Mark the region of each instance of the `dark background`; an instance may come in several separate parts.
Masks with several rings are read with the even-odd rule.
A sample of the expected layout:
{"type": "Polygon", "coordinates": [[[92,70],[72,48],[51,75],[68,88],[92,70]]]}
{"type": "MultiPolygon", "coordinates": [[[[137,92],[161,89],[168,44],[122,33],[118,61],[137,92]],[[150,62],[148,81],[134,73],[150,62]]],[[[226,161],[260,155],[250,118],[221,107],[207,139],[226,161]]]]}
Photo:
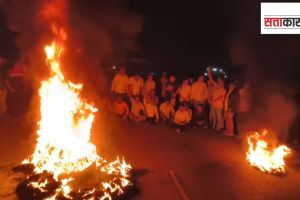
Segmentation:
{"type": "Polygon", "coordinates": [[[141,50],[140,55],[148,60],[151,65],[158,69],[162,69],[166,71],[185,72],[195,72],[205,65],[210,64],[215,64],[226,65],[230,63],[227,53],[227,45],[228,39],[232,31],[233,23],[232,18],[233,4],[221,1],[216,2],[202,1],[189,1],[185,2],[181,1],[163,1],[159,2],[151,1],[144,2],[140,1],[132,1],[130,5],[133,10],[144,16],[144,30],[140,37],[141,50]]]}
{"type": "MultiPolygon", "coordinates": [[[[259,66],[261,73],[269,76],[273,76],[277,79],[288,79],[291,83],[297,79],[300,52],[298,48],[300,44],[299,35],[260,35],[260,1],[251,0],[205,1],[146,1],[134,0],[120,1],[116,0],[131,12],[138,14],[143,20],[143,27],[142,31],[138,36],[138,49],[132,52],[127,56],[126,63],[132,66],[143,67],[142,71],[166,71],[185,74],[194,73],[202,69],[209,64],[216,64],[222,66],[233,72],[240,72],[244,70],[245,66],[250,65],[249,60],[235,57],[242,57],[246,54],[253,54],[250,59],[255,61],[255,65],[259,66]],[[236,47],[231,51],[232,47],[237,44],[242,47],[236,47]]],[[[17,59],[19,54],[16,50],[17,49],[13,43],[13,38],[17,35],[7,29],[4,12],[0,12],[0,55],[9,59],[11,63],[17,59]]],[[[97,13],[97,9],[100,9],[104,1],[91,0],[89,1],[79,1],[75,0],[70,2],[80,9],[78,14],[97,13]]]]}
{"type": "MultiPolygon", "coordinates": [[[[71,23],[79,39],[84,38],[80,42],[85,45],[85,57],[90,57],[80,62],[86,62],[97,56],[103,61],[97,66],[110,68],[114,64],[124,65],[130,73],[136,71],[145,73],[154,72],[167,72],[185,76],[197,76],[202,73],[209,64],[213,64],[224,67],[228,72],[236,77],[240,76],[249,80],[253,83],[260,83],[266,80],[271,80],[284,87],[294,90],[298,90],[300,69],[300,35],[260,35],[260,1],[252,0],[204,1],[166,1],[115,0],[111,1],[101,0],[92,0],[86,1],[74,0],[70,2],[72,11],[70,15],[76,15],[71,23]],[[143,22],[141,28],[130,22],[137,17],[143,22]],[[119,59],[121,53],[125,58],[119,59]],[[95,47],[104,44],[101,48],[95,47]],[[132,14],[137,15],[132,18],[132,14]],[[114,50],[105,50],[110,48],[114,50]],[[123,21],[122,18],[128,19],[123,21]]],[[[7,58],[9,62],[6,67],[11,67],[21,54],[13,41],[14,37],[29,36],[28,30],[21,30],[13,32],[8,29],[5,13],[9,17],[16,15],[25,10],[26,4],[15,10],[7,9],[4,5],[0,13],[0,56],[7,58]],[[23,35],[22,31],[28,33],[23,35]]],[[[35,21],[32,16],[29,21],[35,21]]],[[[29,5],[34,4],[34,0],[29,5]]]]}
{"type": "Polygon", "coordinates": [[[7,26],[5,14],[4,14],[3,10],[0,10],[0,56],[6,58],[9,62],[7,66],[7,67],[11,67],[15,61],[19,58],[19,52],[17,47],[14,43],[14,39],[17,35],[17,33],[15,33],[9,30],[7,26]]]}

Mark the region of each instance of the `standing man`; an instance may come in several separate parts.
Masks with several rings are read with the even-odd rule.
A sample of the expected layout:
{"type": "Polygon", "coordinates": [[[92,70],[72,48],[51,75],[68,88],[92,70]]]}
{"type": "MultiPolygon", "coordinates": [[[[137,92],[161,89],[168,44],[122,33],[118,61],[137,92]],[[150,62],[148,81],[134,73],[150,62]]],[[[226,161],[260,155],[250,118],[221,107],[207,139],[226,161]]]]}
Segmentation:
{"type": "Polygon", "coordinates": [[[232,135],[237,134],[237,129],[235,121],[237,112],[238,112],[239,100],[239,92],[235,83],[233,82],[232,81],[229,85],[229,89],[226,95],[224,102],[224,112],[226,127],[224,134],[225,135],[234,136],[232,135]]]}
{"type": "Polygon", "coordinates": [[[125,69],[126,68],[122,67],[118,70],[120,71],[114,76],[113,82],[112,80],[111,91],[112,93],[117,96],[120,96],[125,100],[127,92],[128,92],[128,77],[125,71],[125,69]]]}
{"type": "Polygon", "coordinates": [[[204,76],[199,76],[197,81],[192,84],[192,89],[191,96],[194,108],[201,103],[204,107],[207,101],[208,96],[208,92],[206,83],[204,81],[204,76]]]}
{"type": "Polygon", "coordinates": [[[7,62],[7,60],[1,57],[0,58],[0,119],[5,116],[7,107],[6,104],[6,97],[7,93],[4,80],[4,66],[7,62]]]}
{"type": "Polygon", "coordinates": [[[211,83],[213,88],[212,93],[211,101],[210,114],[210,121],[211,129],[217,131],[221,131],[224,127],[223,107],[226,91],[224,88],[224,81],[220,78],[218,78],[217,82],[215,82],[212,76],[211,72],[211,68],[209,66],[208,70],[208,74],[210,85],[211,83]]]}
{"type": "Polygon", "coordinates": [[[156,89],[156,84],[154,80],[153,81],[153,77],[150,73],[150,75],[148,75],[148,77],[145,83],[144,90],[144,96],[147,96],[151,91],[156,89]]]}
{"type": "Polygon", "coordinates": [[[178,90],[179,98],[180,103],[187,103],[189,104],[191,100],[191,86],[189,85],[189,81],[186,77],[186,79],[184,79],[182,84],[178,90]]]}
{"type": "Polygon", "coordinates": [[[176,78],[174,75],[170,75],[169,80],[166,85],[165,89],[164,93],[165,91],[165,99],[170,99],[173,106],[174,107],[176,103],[176,93],[177,89],[176,78]]]}
{"type": "Polygon", "coordinates": [[[142,95],[142,91],[144,86],[144,80],[137,74],[135,74],[135,75],[129,78],[128,85],[128,90],[129,96],[140,96],[142,95]]]}
{"type": "Polygon", "coordinates": [[[7,90],[7,108],[8,114],[12,117],[17,117],[21,116],[26,113],[30,103],[30,100],[29,89],[26,82],[25,81],[25,68],[29,63],[29,61],[27,57],[26,57],[22,59],[6,72],[5,83],[7,90]]]}

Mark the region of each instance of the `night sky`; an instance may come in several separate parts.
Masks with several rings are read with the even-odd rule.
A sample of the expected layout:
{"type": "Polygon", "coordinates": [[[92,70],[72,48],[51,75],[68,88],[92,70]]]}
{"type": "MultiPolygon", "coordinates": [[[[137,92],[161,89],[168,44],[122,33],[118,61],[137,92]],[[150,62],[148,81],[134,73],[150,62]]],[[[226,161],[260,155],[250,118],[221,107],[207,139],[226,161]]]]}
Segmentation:
{"type": "Polygon", "coordinates": [[[212,63],[219,64],[227,64],[229,61],[227,54],[227,40],[233,23],[230,20],[231,12],[227,3],[223,2],[205,2],[191,1],[184,3],[181,1],[163,1],[159,3],[151,1],[132,1],[131,4],[132,9],[144,16],[144,30],[141,35],[140,39],[141,47],[141,55],[149,60],[153,66],[167,70],[183,71],[188,68],[193,69],[198,68],[206,64],[212,63]]]}
{"type": "MultiPolygon", "coordinates": [[[[133,57],[143,58],[147,60],[145,65],[159,71],[166,71],[171,70],[175,72],[183,72],[183,68],[193,70],[208,64],[214,64],[227,65],[231,62],[228,57],[228,38],[232,32],[233,22],[233,14],[235,11],[235,5],[234,1],[228,3],[221,1],[216,2],[204,1],[203,2],[195,1],[184,2],[180,1],[149,1],[129,0],[125,3],[128,10],[136,13],[143,19],[143,30],[139,36],[139,50],[133,54],[133,57]]],[[[82,3],[86,9],[95,10],[100,1],[91,1],[82,3]]],[[[4,42],[12,41],[8,37],[6,32],[6,36],[1,38],[4,42]]],[[[1,20],[1,26],[4,27],[4,20],[1,20]]]]}
{"type": "Polygon", "coordinates": [[[270,76],[276,79],[288,79],[294,81],[298,79],[294,72],[300,72],[298,66],[300,53],[299,49],[300,39],[299,35],[260,35],[260,1],[247,0],[209,1],[159,1],[161,2],[132,0],[129,5],[130,9],[140,14],[144,20],[144,29],[140,36],[140,48],[139,55],[147,59],[152,68],[164,71],[179,72],[184,74],[188,74],[200,71],[209,64],[214,64],[225,66],[228,70],[240,72],[248,65],[248,68],[257,68],[259,72],[262,76],[270,76]],[[252,56],[246,60],[242,58],[247,54],[252,56]],[[231,51],[234,42],[238,47],[231,51]]]}
{"type": "MultiPolygon", "coordinates": [[[[244,71],[235,66],[258,65],[262,75],[268,74],[271,68],[273,77],[278,79],[282,78],[282,70],[284,65],[286,77],[292,80],[297,79],[295,71],[299,70],[297,66],[300,64],[298,60],[300,53],[299,49],[300,41],[298,35],[260,35],[260,1],[247,0],[209,1],[164,1],[116,0],[129,12],[136,13],[142,19],[143,23],[142,31],[137,36],[138,46],[138,50],[132,52],[128,58],[130,64],[142,66],[141,71],[168,71],[172,73],[190,74],[195,72],[199,73],[209,64],[217,64],[221,66],[225,66],[229,71],[244,71]],[[147,61],[140,63],[130,62],[131,58],[141,58],[147,61]],[[243,59],[244,54],[253,56],[247,60],[243,59]],[[238,48],[231,50],[233,43],[237,44],[238,48]],[[253,60],[255,64],[249,64],[249,60],[253,60]]],[[[0,39],[1,41],[0,54],[4,56],[17,57],[14,46],[12,42],[12,33],[5,29],[5,21],[3,12],[2,11],[0,17],[1,35],[0,39]]],[[[93,13],[102,12],[101,7],[104,1],[93,0],[87,1],[74,1],[78,8],[83,8],[85,13],[93,13]]]]}

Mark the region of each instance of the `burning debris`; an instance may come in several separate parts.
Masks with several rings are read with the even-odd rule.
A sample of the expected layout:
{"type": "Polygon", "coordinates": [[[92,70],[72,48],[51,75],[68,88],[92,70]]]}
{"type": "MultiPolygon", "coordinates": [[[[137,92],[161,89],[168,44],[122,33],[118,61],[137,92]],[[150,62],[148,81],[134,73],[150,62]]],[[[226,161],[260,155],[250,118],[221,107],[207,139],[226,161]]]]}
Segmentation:
{"type": "Polygon", "coordinates": [[[286,172],[285,168],[285,164],[284,157],[291,153],[291,149],[284,145],[274,146],[269,143],[266,139],[266,135],[268,134],[268,130],[265,130],[261,133],[255,132],[248,136],[248,142],[249,148],[247,154],[247,159],[250,164],[251,165],[258,168],[260,170],[264,172],[278,174],[283,174],[286,172]]]}
{"type": "MultiPolygon", "coordinates": [[[[82,84],[75,84],[65,79],[64,75],[61,70],[62,60],[62,56],[66,49],[67,40],[68,36],[65,30],[69,30],[69,23],[68,19],[69,11],[69,2],[66,0],[52,0],[35,3],[38,10],[37,14],[33,16],[39,25],[42,37],[34,41],[38,42],[43,42],[46,56],[46,64],[50,70],[50,77],[46,80],[42,81],[39,91],[40,101],[40,119],[38,123],[37,137],[37,142],[34,153],[24,161],[18,169],[26,175],[26,179],[19,184],[17,188],[17,193],[20,199],[113,199],[123,197],[125,193],[128,195],[128,191],[133,188],[132,173],[131,166],[122,159],[117,158],[114,162],[108,162],[97,154],[96,146],[90,142],[91,129],[97,110],[94,106],[81,97],[82,84]]],[[[31,2],[34,6],[35,2],[31,2]]]]}
{"type": "Polygon", "coordinates": [[[42,116],[38,123],[39,127],[36,147],[32,156],[22,163],[34,169],[32,171],[23,185],[32,195],[30,199],[112,199],[121,195],[131,186],[130,175],[131,166],[123,160],[118,159],[113,162],[108,162],[96,154],[96,147],[90,141],[90,132],[94,118],[94,114],[97,110],[94,106],[84,101],[80,96],[82,85],[66,81],[61,70],[61,58],[64,48],[63,42],[66,34],[63,29],[54,29],[60,31],[54,31],[56,37],[51,44],[45,46],[46,62],[51,70],[51,75],[49,79],[43,82],[39,91],[41,103],[40,111],[42,116]]]}

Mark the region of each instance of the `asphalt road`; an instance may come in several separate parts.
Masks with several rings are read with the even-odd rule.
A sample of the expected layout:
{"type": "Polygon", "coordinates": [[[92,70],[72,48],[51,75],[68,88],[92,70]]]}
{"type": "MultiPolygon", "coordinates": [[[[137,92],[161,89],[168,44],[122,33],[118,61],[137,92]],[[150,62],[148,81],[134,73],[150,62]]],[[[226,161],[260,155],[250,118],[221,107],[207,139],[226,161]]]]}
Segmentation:
{"type": "MultiPolygon", "coordinates": [[[[206,129],[197,128],[185,133],[178,133],[170,127],[158,125],[140,124],[134,124],[103,115],[97,115],[92,132],[92,142],[96,144],[99,155],[108,160],[114,160],[117,156],[122,157],[138,172],[137,183],[140,192],[134,199],[148,200],[161,199],[179,200],[180,196],[169,174],[170,169],[174,171],[191,199],[199,200],[206,199],[227,199],[232,200],[236,199],[247,200],[300,200],[300,161],[298,153],[294,150],[292,155],[287,161],[287,174],[280,176],[266,174],[250,166],[245,159],[245,154],[247,146],[244,138],[231,137],[214,134],[206,129]]],[[[33,151],[35,136],[33,126],[24,119],[18,120],[7,119],[0,122],[0,176],[1,180],[5,179],[4,170],[6,174],[9,167],[19,163],[33,151]]],[[[14,199],[3,194],[10,193],[9,188],[15,184],[8,181],[0,181],[0,188],[5,188],[0,195],[0,199],[14,199]]]]}

